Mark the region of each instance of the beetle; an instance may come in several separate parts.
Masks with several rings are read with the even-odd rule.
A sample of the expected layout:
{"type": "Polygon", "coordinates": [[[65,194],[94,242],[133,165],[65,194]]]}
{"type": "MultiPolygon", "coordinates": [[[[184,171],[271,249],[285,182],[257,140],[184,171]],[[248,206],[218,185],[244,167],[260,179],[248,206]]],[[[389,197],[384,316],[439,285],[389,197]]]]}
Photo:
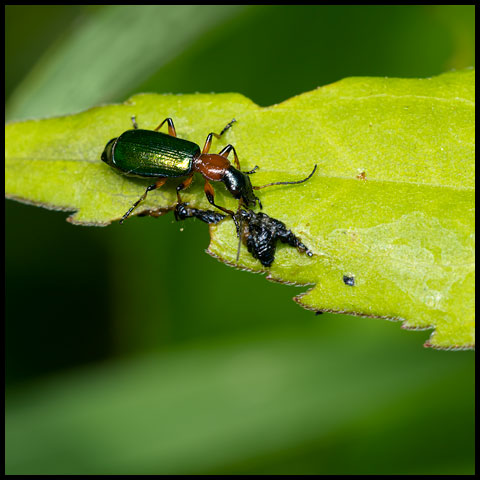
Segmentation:
{"type": "Polygon", "coordinates": [[[210,182],[223,182],[232,196],[239,201],[239,208],[243,204],[249,207],[255,207],[256,203],[262,208],[260,200],[253,191],[273,185],[295,184],[307,181],[316,170],[316,165],[309,176],[299,181],[285,182],[276,182],[261,186],[252,186],[249,175],[255,172],[258,167],[246,172],[240,170],[240,163],[234,146],[230,144],[225,147],[217,154],[209,153],[213,137],[220,138],[235,123],[235,119],[228,123],[219,134],[212,132],[208,134],[203,149],[193,142],[178,138],[172,118],[166,118],[153,130],[138,129],[135,116],[131,117],[133,128],[112,139],[107,143],[101,156],[101,160],[121,173],[128,176],[152,178],[156,181],[148,186],[143,194],[122,217],[121,224],[146,197],[148,193],[164,185],[169,177],[188,177],[176,187],[178,205],[182,203],[180,192],[190,186],[195,172],[201,173],[205,181],[204,189],[208,202],[235,219],[234,212],[215,203],[215,192],[210,182]],[[166,122],[168,127],[168,134],[158,131],[166,122]],[[227,156],[233,151],[235,167],[230,162],[227,156]]]}

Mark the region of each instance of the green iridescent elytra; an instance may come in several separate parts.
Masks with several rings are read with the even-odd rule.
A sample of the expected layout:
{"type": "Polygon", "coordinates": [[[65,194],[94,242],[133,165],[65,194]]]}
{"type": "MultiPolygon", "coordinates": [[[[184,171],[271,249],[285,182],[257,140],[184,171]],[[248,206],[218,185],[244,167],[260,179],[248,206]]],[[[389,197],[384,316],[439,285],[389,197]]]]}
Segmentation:
{"type": "Polygon", "coordinates": [[[190,173],[193,159],[201,153],[198,145],[189,141],[163,133],[149,130],[136,129],[126,131],[108,144],[106,148],[111,150],[111,165],[125,174],[134,176],[147,177],[179,177],[190,173]]]}

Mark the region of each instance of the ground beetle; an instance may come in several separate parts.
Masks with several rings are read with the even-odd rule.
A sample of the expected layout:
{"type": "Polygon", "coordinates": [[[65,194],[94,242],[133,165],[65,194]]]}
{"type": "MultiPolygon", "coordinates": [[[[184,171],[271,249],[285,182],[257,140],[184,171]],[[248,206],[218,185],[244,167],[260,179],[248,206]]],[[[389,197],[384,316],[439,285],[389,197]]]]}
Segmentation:
{"type": "Polygon", "coordinates": [[[209,203],[233,217],[237,225],[234,212],[216,204],[214,200],[214,189],[209,181],[222,181],[235,199],[239,199],[239,206],[255,207],[257,200],[261,209],[263,207],[253,191],[273,185],[296,184],[307,181],[315,171],[316,165],[311,174],[303,180],[288,182],[276,182],[261,186],[252,186],[249,177],[259,167],[247,172],[242,172],[235,148],[230,143],[217,154],[210,154],[209,152],[213,136],[219,138],[234,124],[235,118],[218,134],[212,132],[207,137],[203,150],[195,143],[177,137],[172,118],[167,118],[152,131],[139,129],[135,117],[131,117],[134,129],[129,130],[108,142],[101,156],[102,161],[126,175],[130,176],[155,178],[156,180],[122,217],[120,224],[127,218],[140,202],[144,200],[149,192],[158,188],[165,184],[168,177],[188,177],[176,187],[178,204],[182,204],[180,192],[190,186],[195,172],[201,173],[205,181],[204,190],[209,203]],[[168,126],[168,135],[158,131],[166,121],[168,126]],[[228,155],[233,151],[235,168],[228,159],[228,155]]]}

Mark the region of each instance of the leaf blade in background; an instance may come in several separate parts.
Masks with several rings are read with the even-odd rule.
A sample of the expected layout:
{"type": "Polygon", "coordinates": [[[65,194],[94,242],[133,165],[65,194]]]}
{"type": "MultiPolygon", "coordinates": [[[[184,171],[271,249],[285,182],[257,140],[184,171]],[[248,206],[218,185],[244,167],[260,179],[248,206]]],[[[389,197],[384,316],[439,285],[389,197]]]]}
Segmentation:
{"type": "MultiPolygon", "coordinates": [[[[393,343],[378,344],[376,338],[368,337],[362,342],[356,342],[364,327],[354,323],[348,331],[335,330],[327,339],[321,335],[321,323],[313,322],[308,326],[304,323],[247,334],[233,334],[225,338],[189,342],[165,352],[114,361],[52,377],[9,392],[6,419],[6,473],[11,474],[210,474],[218,471],[233,474],[246,470],[256,474],[263,465],[266,471],[284,473],[287,467],[298,473],[301,460],[288,467],[289,456],[295,458],[312,449],[318,461],[303,465],[307,473],[418,473],[418,459],[428,455],[436,459],[429,467],[429,473],[440,473],[449,468],[458,468],[448,454],[451,446],[439,432],[448,432],[462,447],[456,456],[471,458],[473,446],[468,435],[458,435],[459,431],[474,431],[470,420],[474,407],[470,399],[473,392],[472,364],[465,370],[461,356],[432,355],[411,345],[408,350],[393,343]],[[380,436],[378,445],[388,445],[384,455],[369,464],[343,461],[363,451],[365,438],[380,436]],[[444,422],[451,414],[448,403],[416,413],[428,394],[462,400],[454,422],[444,422]],[[404,438],[390,438],[390,426],[402,421],[406,430],[418,432],[409,442],[409,455],[398,455],[398,450],[405,447],[404,438]],[[464,391],[457,392],[458,379],[468,377],[464,391]],[[374,425],[379,416],[382,421],[381,427],[374,425]],[[331,364],[338,351],[344,352],[331,364]],[[346,342],[352,345],[351,349],[343,349],[346,342]]],[[[393,328],[389,332],[384,340],[396,335],[393,328]]]]}
{"type": "Polygon", "coordinates": [[[209,29],[242,11],[246,7],[230,5],[146,5],[141,8],[131,5],[108,6],[91,14],[70,35],[60,46],[53,46],[54,56],[48,50],[45,55],[26,76],[12,95],[7,106],[6,115],[10,119],[43,117],[47,111],[51,115],[61,115],[84,109],[120,96],[130,89],[132,84],[140,82],[191,45],[209,29]]]}
{"type": "MultiPolygon", "coordinates": [[[[269,277],[278,281],[317,285],[299,300],[307,308],[405,320],[405,328],[436,328],[428,344],[440,348],[472,348],[474,340],[474,235],[474,70],[465,70],[427,79],[396,79],[352,78],[309,92],[272,107],[260,108],[244,97],[235,94],[170,96],[142,95],[133,97],[126,104],[93,109],[78,115],[35,122],[11,124],[7,127],[6,193],[11,197],[80,211],[73,216],[73,222],[105,224],[117,218],[142,194],[146,183],[123,178],[98,160],[106,141],[129,128],[129,117],[136,114],[143,128],[151,128],[168,115],[175,119],[179,136],[201,143],[208,132],[237,117],[238,122],[224,140],[235,145],[244,170],[260,164],[255,184],[304,178],[317,162],[319,172],[306,184],[265,189],[261,197],[267,213],[285,222],[316,255],[313,260],[301,256],[294,250],[280,247],[269,277]],[[59,162],[50,173],[64,169],[55,187],[34,177],[46,160],[59,162]],[[344,284],[343,275],[355,276],[355,287],[344,284]],[[30,156],[39,157],[33,169],[30,156]]],[[[237,243],[231,221],[212,228],[211,253],[233,264],[237,243]]],[[[144,208],[171,208],[175,202],[174,189],[165,188],[149,196],[144,208]]],[[[198,208],[208,206],[199,184],[184,198],[198,208]]],[[[234,208],[236,202],[217,187],[218,203],[234,208]]],[[[259,271],[259,264],[244,252],[241,266],[259,271]]]]}

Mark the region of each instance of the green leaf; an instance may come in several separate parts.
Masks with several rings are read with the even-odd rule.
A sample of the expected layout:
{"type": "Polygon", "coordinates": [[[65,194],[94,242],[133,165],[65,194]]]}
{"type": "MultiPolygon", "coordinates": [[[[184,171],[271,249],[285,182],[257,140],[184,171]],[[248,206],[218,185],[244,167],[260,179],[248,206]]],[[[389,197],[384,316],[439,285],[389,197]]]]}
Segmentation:
{"type": "MultiPolygon", "coordinates": [[[[69,220],[75,223],[104,225],[120,217],[143,192],[148,182],[122,177],[100,162],[100,155],[107,141],[131,127],[130,115],[136,115],[141,128],[153,128],[168,115],[174,118],[179,136],[202,144],[209,131],[218,131],[233,117],[238,121],[213,148],[215,152],[227,143],[235,144],[243,169],[261,166],[252,178],[255,185],[304,178],[316,163],[319,171],[305,184],[273,187],[260,191],[265,213],[284,222],[316,255],[311,259],[290,248],[280,244],[268,278],[276,281],[316,285],[308,293],[295,299],[309,309],[402,320],[404,328],[435,330],[427,345],[442,348],[471,348],[474,344],[474,70],[467,70],[427,79],[349,78],[267,108],[260,108],[241,95],[136,95],[124,104],[95,108],[74,116],[10,124],[6,128],[6,196],[52,208],[77,211],[69,220]],[[355,286],[345,284],[344,276],[355,277],[355,286]]],[[[237,241],[231,220],[211,228],[212,240],[208,252],[228,262],[235,263],[237,241]]],[[[165,187],[149,195],[142,209],[174,207],[176,179],[170,180],[165,187]]],[[[201,181],[196,183],[183,197],[194,207],[207,208],[201,181]]],[[[266,270],[242,248],[239,266],[256,271],[266,270]]],[[[235,209],[235,202],[222,186],[216,187],[217,203],[235,209]]]]}

